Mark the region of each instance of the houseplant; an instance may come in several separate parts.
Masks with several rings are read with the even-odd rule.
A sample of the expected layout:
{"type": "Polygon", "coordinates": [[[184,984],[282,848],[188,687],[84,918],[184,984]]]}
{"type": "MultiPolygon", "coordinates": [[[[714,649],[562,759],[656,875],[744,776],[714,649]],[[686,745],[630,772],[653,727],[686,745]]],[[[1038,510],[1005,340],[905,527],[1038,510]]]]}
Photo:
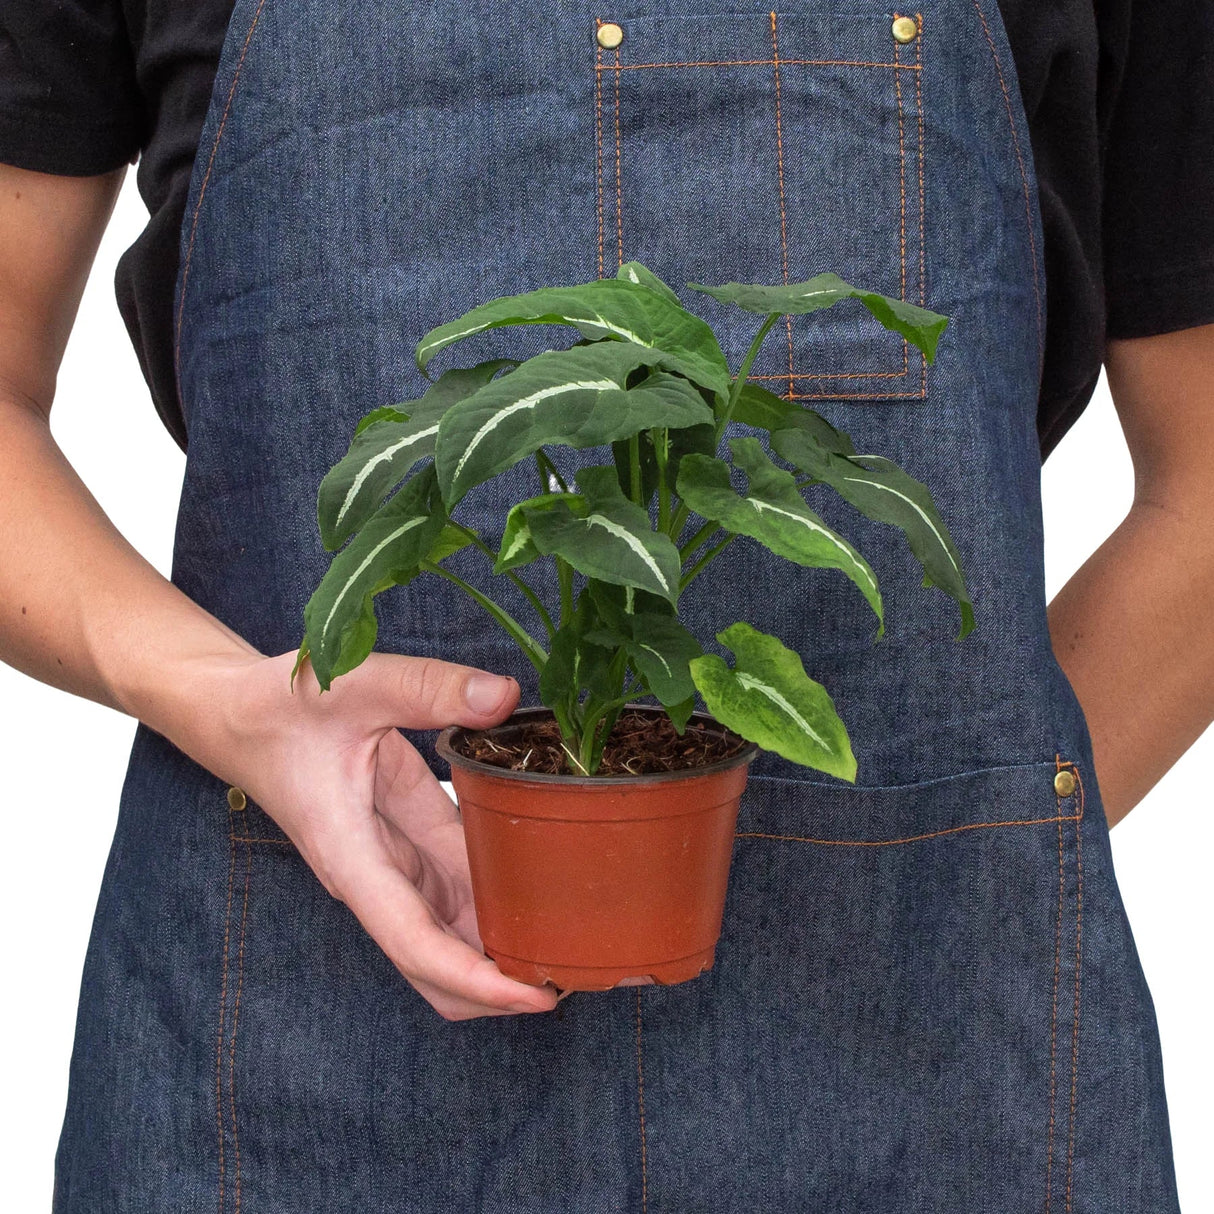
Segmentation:
{"type": "Polygon", "coordinates": [[[479,928],[487,953],[513,978],[570,989],[602,989],[637,975],[673,983],[709,967],[720,928],[736,813],[749,761],[761,747],[844,780],[855,781],[856,759],[830,697],[779,639],[733,621],[715,639],[735,656],[733,667],[704,647],[679,618],[679,598],[739,536],[799,565],[836,568],[851,579],[885,631],[880,589],[865,558],[807,506],[801,490],[825,483],[869,517],[902,528],[925,576],[960,604],[962,638],[973,628],[972,608],[955,547],[926,488],[887,459],[855,452],[848,437],[816,413],[746,380],[764,339],[777,320],[853,298],[932,359],[947,318],[823,274],[798,284],[688,286],[765,317],[735,376],[707,322],[684,309],[670,286],[633,261],[616,277],[493,300],[425,334],[414,354],[423,375],[438,352],[477,333],[519,323],[571,325],[582,338],[568,349],[447,370],[418,401],[370,413],[319,488],[318,519],[323,544],[337,555],[308,604],[296,672],[309,659],[322,690],[370,654],[377,634],[374,596],[429,574],[457,584],[507,631],[536,670],[542,704],[481,735],[448,728],[440,739],[463,814],[479,928]],[[491,538],[459,521],[458,506],[473,487],[533,458],[540,492],[511,505],[491,538]],[[474,545],[525,599],[536,620],[530,629],[487,593],[443,566],[448,556],[474,545]],[[562,450],[602,449],[602,462],[570,465],[562,450]],[[658,709],[632,705],[642,695],[657,699],[658,709]],[[693,714],[697,691],[711,714],[693,714]]]}

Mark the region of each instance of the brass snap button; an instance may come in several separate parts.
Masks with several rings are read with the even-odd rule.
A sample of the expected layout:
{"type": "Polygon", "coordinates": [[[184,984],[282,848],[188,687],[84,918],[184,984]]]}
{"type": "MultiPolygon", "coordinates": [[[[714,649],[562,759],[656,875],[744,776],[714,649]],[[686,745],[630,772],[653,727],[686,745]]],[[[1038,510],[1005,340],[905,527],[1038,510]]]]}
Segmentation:
{"type": "Polygon", "coordinates": [[[239,812],[244,811],[247,806],[247,798],[245,793],[238,787],[233,786],[228,789],[227,796],[227,801],[232,811],[239,812]]]}
{"type": "Polygon", "coordinates": [[[599,45],[606,49],[613,49],[619,46],[623,40],[623,31],[620,25],[610,22],[601,24],[598,28],[596,37],[599,45]]]}
{"type": "Polygon", "coordinates": [[[917,23],[913,18],[902,16],[894,19],[891,28],[892,34],[896,41],[905,44],[914,39],[918,31],[917,23]]]}
{"type": "Polygon", "coordinates": [[[1070,797],[1076,789],[1076,778],[1073,772],[1069,770],[1060,770],[1054,778],[1054,787],[1059,797],[1070,797]]]}

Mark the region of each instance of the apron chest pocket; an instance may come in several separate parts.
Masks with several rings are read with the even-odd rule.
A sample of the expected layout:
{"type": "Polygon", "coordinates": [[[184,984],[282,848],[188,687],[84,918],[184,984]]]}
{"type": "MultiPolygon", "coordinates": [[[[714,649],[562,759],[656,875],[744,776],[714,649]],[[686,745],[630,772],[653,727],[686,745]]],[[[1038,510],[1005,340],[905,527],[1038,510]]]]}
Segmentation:
{"type": "MultiPolygon", "coordinates": [[[[904,45],[894,38],[888,13],[824,11],[816,5],[811,12],[729,11],[691,15],[612,16],[624,34],[617,48],[596,50],[597,192],[601,274],[611,275],[621,261],[636,260],[671,275],[671,284],[686,297],[684,282],[802,281],[830,269],[848,281],[925,305],[921,29],[904,45]]],[[[926,363],[918,350],[877,324],[856,300],[825,312],[786,320],[770,334],[751,375],[766,387],[794,399],[912,399],[926,396],[926,363]]],[[[759,320],[701,295],[689,301],[718,331],[731,366],[739,365],[759,320]]]]}

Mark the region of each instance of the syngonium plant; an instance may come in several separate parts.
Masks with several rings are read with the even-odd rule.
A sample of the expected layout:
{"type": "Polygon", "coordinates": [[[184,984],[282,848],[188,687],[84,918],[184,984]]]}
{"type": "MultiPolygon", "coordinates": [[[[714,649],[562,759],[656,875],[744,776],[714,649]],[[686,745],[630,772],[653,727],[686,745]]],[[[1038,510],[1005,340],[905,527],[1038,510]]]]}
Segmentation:
{"type": "Polygon", "coordinates": [[[581,341],[522,360],[500,358],[446,371],[417,401],[374,411],[360,421],[347,453],[322,480],[317,500],[321,542],[337,555],[304,610],[305,633],[295,670],[308,657],[322,689],[366,659],[376,642],[375,595],[427,573],[460,586],[506,630],[538,672],[540,698],[556,717],[570,774],[593,775],[618,712],[636,697],[654,696],[682,734],[700,693],[712,717],[744,738],[808,767],[854,782],[857,760],[826,688],[809,677],[797,653],[743,621],[728,624],[715,638],[735,656],[733,666],[705,649],[679,618],[679,599],[736,538],[744,537],[799,565],[839,569],[852,580],[885,631],[878,580],[863,555],[808,507],[802,489],[824,483],[868,517],[901,528],[929,586],[938,586],[961,605],[960,640],[975,623],[957,551],[926,487],[885,457],[856,453],[848,437],[817,413],[746,380],[764,339],[777,320],[857,298],[880,323],[915,344],[931,362],[947,317],[849,284],[830,272],[797,284],[687,286],[765,317],[735,376],[709,324],[683,308],[675,292],[642,264],[629,261],[616,277],[496,299],[428,332],[416,346],[415,363],[424,375],[436,354],[462,339],[505,325],[560,324],[577,328],[581,341]],[[540,492],[514,504],[500,521],[501,535],[484,536],[458,520],[458,507],[470,489],[533,457],[540,492]],[[530,630],[491,596],[443,565],[448,556],[472,545],[525,596],[535,617],[530,630]],[[598,448],[607,461],[564,474],[555,450],[598,448]],[[546,558],[556,564],[547,604],[523,572],[546,558]],[[755,432],[728,438],[729,459],[721,450],[731,421],[755,432]]]}

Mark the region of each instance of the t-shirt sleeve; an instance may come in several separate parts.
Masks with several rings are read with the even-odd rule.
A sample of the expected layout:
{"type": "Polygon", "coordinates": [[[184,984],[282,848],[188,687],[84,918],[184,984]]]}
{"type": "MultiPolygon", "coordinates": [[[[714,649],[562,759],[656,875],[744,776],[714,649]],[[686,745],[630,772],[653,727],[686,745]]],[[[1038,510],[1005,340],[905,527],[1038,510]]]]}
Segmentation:
{"type": "Polygon", "coordinates": [[[1124,74],[1111,122],[1105,159],[1103,239],[1107,337],[1120,338],[1154,335],[1214,322],[1214,4],[1209,0],[1133,0],[1124,74]]]}
{"type": "Polygon", "coordinates": [[[135,160],[143,140],[144,122],[136,80],[133,56],[120,0],[4,0],[0,7],[0,162],[40,172],[79,176],[103,173],[135,160]]]}

